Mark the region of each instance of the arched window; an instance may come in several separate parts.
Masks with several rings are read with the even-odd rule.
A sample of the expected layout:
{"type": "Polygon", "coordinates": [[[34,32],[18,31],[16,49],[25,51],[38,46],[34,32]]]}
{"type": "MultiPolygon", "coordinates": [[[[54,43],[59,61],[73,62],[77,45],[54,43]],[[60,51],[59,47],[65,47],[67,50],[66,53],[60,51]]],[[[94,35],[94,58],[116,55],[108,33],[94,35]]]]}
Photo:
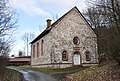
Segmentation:
{"type": "Polygon", "coordinates": [[[76,37],[78,36],[74,37],[73,42],[75,45],[79,45],[80,41],[78,37],[76,37]]]}
{"type": "Polygon", "coordinates": [[[37,57],[39,57],[39,43],[37,43],[37,57]]]}
{"type": "Polygon", "coordinates": [[[33,45],[33,59],[35,56],[35,45],[33,45]]]}
{"type": "Polygon", "coordinates": [[[91,60],[91,56],[90,51],[86,51],[85,53],[86,57],[86,61],[90,61],[91,60]]]}
{"type": "Polygon", "coordinates": [[[68,55],[67,51],[64,50],[62,53],[62,59],[63,61],[67,61],[68,59],[68,55]]]}
{"type": "Polygon", "coordinates": [[[43,43],[44,45],[44,40],[42,40],[41,43],[41,55],[43,55],[43,50],[44,48],[43,43]]]}

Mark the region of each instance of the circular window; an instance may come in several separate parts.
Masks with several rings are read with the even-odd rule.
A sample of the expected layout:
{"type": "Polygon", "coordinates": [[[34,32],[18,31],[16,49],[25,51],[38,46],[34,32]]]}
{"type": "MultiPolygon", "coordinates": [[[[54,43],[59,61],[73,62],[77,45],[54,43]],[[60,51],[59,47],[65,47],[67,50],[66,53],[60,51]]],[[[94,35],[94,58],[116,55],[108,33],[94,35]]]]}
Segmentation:
{"type": "Polygon", "coordinates": [[[80,42],[78,37],[76,37],[78,36],[74,37],[73,42],[74,44],[78,45],[80,42]]]}

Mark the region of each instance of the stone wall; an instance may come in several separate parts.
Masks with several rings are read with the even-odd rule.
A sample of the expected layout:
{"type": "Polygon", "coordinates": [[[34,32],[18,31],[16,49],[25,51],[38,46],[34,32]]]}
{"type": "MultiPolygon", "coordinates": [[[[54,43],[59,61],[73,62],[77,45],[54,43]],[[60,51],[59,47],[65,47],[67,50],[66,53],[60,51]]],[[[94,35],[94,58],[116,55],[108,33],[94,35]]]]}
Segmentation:
{"type": "MultiPolygon", "coordinates": [[[[39,55],[39,57],[33,58],[31,64],[34,65],[44,64],[57,63],[55,64],[63,63],[73,63],[73,55],[75,51],[74,49],[75,45],[73,43],[73,39],[75,36],[79,37],[80,41],[80,44],[77,46],[80,48],[79,51],[81,55],[81,63],[96,63],[98,62],[97,45],[97,37],[93,31],[86,22],[80,14],[77,9],[74,9],[71,11],[66,15],[55,25],[54,26],[49,34],[45,35],[45,36],[35,43],[32,45],[36,45],[38,41],[40,44],[41,40],[44,40],[44,54],[43,56],[39,55]],[[65,49],[68,53],[68,61],[62,61],[62,53],[65,49]],[[86,61],[85,53],[86,51],[90,51],[91,55],[91,59],[90,61],[86,61]]],[[[53,66],[51,65],[47,65],[46,67],[50,66],[51,67],[53,66]]],[[[63,67],[68,66],[70,66],[68,65],[63,65],[63,67]]],[[[56,66],[57,68],[57,65],[56,66]]],[[[70,65],[71,66],[71,64],[70,65]]]]}

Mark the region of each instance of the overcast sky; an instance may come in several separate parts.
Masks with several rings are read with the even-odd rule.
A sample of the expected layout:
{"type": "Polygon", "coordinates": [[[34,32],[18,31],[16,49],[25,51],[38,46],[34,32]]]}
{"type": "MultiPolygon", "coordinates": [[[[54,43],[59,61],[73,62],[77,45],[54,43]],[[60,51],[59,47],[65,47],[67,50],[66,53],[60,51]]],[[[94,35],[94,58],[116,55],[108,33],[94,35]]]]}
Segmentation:
{"type": "Polygon", "coordinates": [[[38,36],[40,33],[41,32],[45,29],[46,24],[46,20],[48,19],[52,19],[52,23],[53,22],[58,18],[60,17],[68,11],[75,6],[77,6],[80,11],[82,12],[82,8],[83,9],[86,7],[85,4],[86,3],[85,0],[13,0],[11,1],[12,7],[16,10],[16,14],[18,19],[18,23],[17,23],[19,27],[18,28],[16,35],[15,33],[15,38],[16,42],[13,44],[13,48],[11,54],[11,55],[15,54],[19,54],[18,53],[19,50],[23,50],[24,44],[22,40],[21,41],[21,36],[26,32],[31,32],[35,34],[35,36],[38,36]]]}

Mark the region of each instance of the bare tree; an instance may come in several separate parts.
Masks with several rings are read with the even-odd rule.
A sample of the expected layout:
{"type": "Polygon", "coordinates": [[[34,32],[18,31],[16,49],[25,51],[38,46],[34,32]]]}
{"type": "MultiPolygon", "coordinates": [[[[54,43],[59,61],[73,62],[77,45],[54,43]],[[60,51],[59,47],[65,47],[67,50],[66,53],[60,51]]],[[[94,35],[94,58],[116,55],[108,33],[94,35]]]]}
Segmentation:
{"type": "Polygon", "coordinates": [[[93,1],[88,1],[88,3],[92,4],[87,10],[87,12],[85,13],[91,25],[91,26],[95,26],[95,32],[97,33],[98,37],[98,41],[100,53],[105,52],[111,55],[113,59],[117,61],[120,65],[120,38],[119,40],[120,36],[120,1],[118,0],[95,0],[93,1]],[[105,47],[104,49],[102,48],[105,47]]]}
{"type": "Polygon", "coordinates": [[[15,14],[14,10],[10,8],[8,4],[9,2],[9,0],[1,0],[0,3],[0,48],[1,50],[0,51],[1,55],[5,54],[3,55],[8,54],[9,51],[5,51],[9,49],[10,51],[10,45],[12,44],[12,40],[11,40],[14,29],[15,31],[16,25],[16,20],[14,18],[15,14]],[[4,50],[4,53],[3,52],[4,50]],[[6,52],[8,53],[5,53],[6,52]]]}
{"type": "MultiPolygon", "coordinates": [[[[8,55],[11,49],[11,47],[13,40],[11,40],[12,36],[12,35],[16,27],[16,19],[14,18],[15,14],[15,12],[9,5],[9,0],[0,0],[0,76],[4,76],[2,77],[6,76],[4,75],[5,71],[5,68],[7,64],[7,59],[6,58],[8,55]]],[[[0,80],[5,81],[3,79],[0,80]]]]}
{"type": "Polygon", "coordinates": [[[87,0],[88,3],[93,5],[88,8],[86,13],[84,14],[86,14],[88,19],[91,23],[97,25],[95,24],[100,24],[96,27],[104,26],[107,26],[112,27],[116,25],[117,28],[118,26],[117,32],[119,29],[118,25],[119,26],[120,26],[119,21],[120,23],[120,1],[118,0],[88,0],[90,1],[87,0]]]}
{"type": "Polygon", "coordinates": [[[12,35],[16,27],[16,21],[14,17],[15,15],[15,11],[9,7],[11,6],[7,5],[9,4],[9,0],[1,0],[0,3],[0,38],[1,46],[0,46],[2,50],[1,50],[0,51],[4,51],[3,50],[3,49],[2,47],[7,46],[6,48],[7,49],[4,49],[4,50],[7,50],[8,47],[9,48],[12,42],[11,37],[12,39],[12,35]]]}
{"type": "Polygon", "coordinates": [[[11,30],[13,30],[16,26],[15,27],[16,21],[14,20],[14,16],[15,12],[8,6],[7,7],[8,3],[8,0],[1,0],[0,3],[0,37],[4,37],[3,36],[11,34],[11,30]]]}
{"type": "Polygon", "coordinates": [[[25,33],[24,34],[22,37],[22,39],[26,45],[26,49],[27,57],[29,54],[29,44],[31,41],[31,39],[32,41],[35,36],[33,33],[27,33],[29,32],[25,33]]]}

